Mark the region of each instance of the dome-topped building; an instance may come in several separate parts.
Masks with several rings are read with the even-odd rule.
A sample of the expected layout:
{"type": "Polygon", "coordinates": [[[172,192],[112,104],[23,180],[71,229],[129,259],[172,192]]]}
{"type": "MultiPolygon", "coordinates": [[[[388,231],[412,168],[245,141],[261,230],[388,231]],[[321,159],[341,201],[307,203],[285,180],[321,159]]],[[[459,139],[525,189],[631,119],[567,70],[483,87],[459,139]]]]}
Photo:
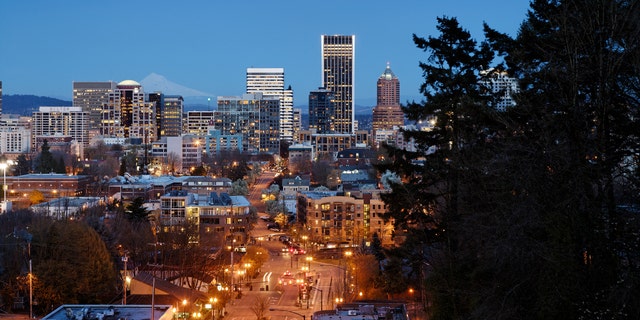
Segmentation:
{"type": "Polygon", "coordinates": [[[391,69],[388,62],[384,71],[377,81],[377,103],[373,110],[373,119],[372,123],[374,140],[378,143],[390,137],[394,130],[404,125],[404,114],[400,105],[400,84],[398,79],[391,69]]]}
{"type": "Polygon", "coordinates": [[[117,85],[118,88],[133,87],[141,87],[141,84],[133,80],[126,80],[119,82],[117,85]]]}
{"type": "Polygon", "coordinates": [[[389,80],[398,79],[390,68],[390,63],[388,62],[385,70],[380,77],[380,79],[389,80]]]}
{"type": "Polygon", "coordinates": [[[377,84],[377,106],[399,106],[400,104],[399,98],[400,90],[400,84],[398,79],[393,72],[390,67],[389,61],[385,69],[385,70],[379,78],[377,84]]]}

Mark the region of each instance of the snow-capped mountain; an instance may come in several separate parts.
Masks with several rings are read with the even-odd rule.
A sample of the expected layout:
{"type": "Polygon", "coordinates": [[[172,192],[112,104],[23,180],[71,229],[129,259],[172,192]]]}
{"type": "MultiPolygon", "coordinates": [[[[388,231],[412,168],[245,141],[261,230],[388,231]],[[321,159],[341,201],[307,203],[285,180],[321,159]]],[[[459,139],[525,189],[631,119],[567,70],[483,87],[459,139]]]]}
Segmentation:
{"type": "Polygon", "coordinates": [[[197,103],[207,103],[207,98],[211,98],[215,96],[212,94],[189,88],[170,81],[163,76],[155,73],[151,73],[143,79],[140,82],[146,92],[153,92],[158,91],[163,93],[166,95],[181,95],[185,100],[185,105],[188,100],[190,104],[197,103]]]}

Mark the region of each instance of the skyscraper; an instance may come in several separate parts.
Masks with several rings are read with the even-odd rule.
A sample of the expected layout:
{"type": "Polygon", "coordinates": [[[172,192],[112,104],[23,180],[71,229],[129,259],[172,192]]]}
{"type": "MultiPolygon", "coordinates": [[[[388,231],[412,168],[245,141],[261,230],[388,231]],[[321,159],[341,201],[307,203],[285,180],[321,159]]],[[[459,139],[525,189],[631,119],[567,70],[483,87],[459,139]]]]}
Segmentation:
{"type": "Polygon", "coordinates": [[[182,122],[184,103],[184,98],[179,95],[166,95],[164,98],[164,103],[162,108],[161,113],[160,131],[162,136],[180,136],[182,132],[182,122]]]}
{"type": "Polygon", "coordinates": [[[0,120],[2,116],[2,81],[0,81],[0,120]]]}
{"type": "Polygon", "coordinates": [[[109,102],[102,108],[100,134],[107,137],[122,138],[133,138],[145,144],[155,140],[156,134],[155,126],[156,122],[155,116],[154,103],[145,102],[145,97],[142,87],[138,82],[131,80],[126,80],[117,84],[115,91],[109,94],[109,102]]]}
{"type": "Polygon", "coordinates": [[[217,111],[214,111],[214,117],[213,129],[218,130],[221,135],[231,135],[242,134],[242,151],[248,152],[254,154],[262,152],[275,153],[279,152],[279,101],[277,97],[271,96],[265,96],[261,93],[254,93],[241,96],[221,96],[217,98],[217,111]]]}
{"type": "Polygon", "coordinates": [[[183,97],[178,95],[166,95],[160,92],[156,92],[152,93],[148,93],[147,102],[152,103],[156,116],[156,137],[159,138],[169,136],[180,136],[182,132],[182,116],[184,101],[183,97]]]}
{"type": "Polygon", "coordinates": [[[99,128],[101,121],[101,115],[104,104],[105,106],[109,101],[109,96],[116,88],[116,83],[112,81],[102,82],[77,82],[73,81],[73,97],[72,106],[76,107],[80,107],[82,111],[89,112],[89,139],[90,139],[99,134],[99,128]]]}
{"type": "Polygon", "coordinates": [[[321,42],[322,64],[322,87],[334,93],[334,102],[333,125],[335,133],[355,133],[354,123],[355,119],[354,96],[355,70],[355,35],[321,35],[321,42]]]}
{"type": "Polygon", "coordinates": [[[379,78],[377,82],[377,103],[373,110],[373,115],[372,124],[374,137],[376,137],[376,133],[384,130],[389,131],[394,129],[394,127],[398,128],[404,125],[404,115],[400,105],[400,84],[398,79],[390,68],[389,62],[387,64],[386,69],[379,78]]]}
{"type": "Polygon", "coordinates": [[[53,107],[41,106],[38,111],[32,112],[32,136],[33,140],[32,144],[35,145],[36,137],[44,137],[60,135],[61,136],[69,136],[79,144],[84,147],[89,146],[89,137],[88,133],[89,123],[89,111],[83,111],[81,107],[69,107],[59,106],[53,107]]]}
{"type": "Polygon", "coordinates": [[[326,134],[335,133],[333,125],[334,109],[335,108],[334,103],[335,97],[332,91],[320,87],[318,90],[311,91],[309,95],[309,129],[312,130],[319,134],[326,134]]]}
{"type": "Polygon", "coordinates": [[[274,96],[278,98],[280,102],[279,113],[279,124],[280,130],[279,135],[279,139],[291,142],[293,139],[293,91],[290,87],[285,90],[285,79],[284,68],[247,68],[246,75],[246,93],[251,94],[261,92],[265,97],[270,96],[274,96]]]}

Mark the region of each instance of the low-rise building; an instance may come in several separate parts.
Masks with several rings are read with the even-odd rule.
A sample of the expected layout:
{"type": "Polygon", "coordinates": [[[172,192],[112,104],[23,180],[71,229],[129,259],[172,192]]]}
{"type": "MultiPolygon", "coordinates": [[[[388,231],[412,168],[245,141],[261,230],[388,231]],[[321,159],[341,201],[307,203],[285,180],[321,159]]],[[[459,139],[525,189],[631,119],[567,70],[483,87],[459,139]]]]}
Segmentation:
{"type": "Polygon", "coordinates": [[[8,199],[15,200],[26,198],[35,190],[39,190],[43,195],[45,200],[63,197],[76,197],[86,195],[88,187],[92,181],[92,177],[87,175],[72,175],[49,173],[40,173],[36,174],[29,174],[18,176],[6,177],[8,188],[8,199]]]}
{"type": "Polygon", "coordinates": [[[31,206],[31,208],[34,212],[52,217],[58,219],[66,219],[76,217],[81,211],[104,204],[103,198],[99,197],[62,197],[60,198],[54,199],[31,206]]]}
{"type": "MultiPolygon", "coordinates": [[[[206,195],[186,192],[186,190],[174,190],[161,197],[161,208],[159,220],[163,232],[169,233],[181,228],[188,222],[197,225],[199,236],[215,235],[235,239],[239,243],[245,243],[250,225],[250,202],[243,196],[230,196],[226,193],[220,193],[212,192],[206,195]]],[[[198,238],[190,240],[197,242],[198,238]]]]}
{"type": "Polygon", "coordinates": [[[303,191],[298,193],[298,202],[297,212],[299,221],[305,224],[310,233],[309,237],[311,241],[323,243],[334,242],[346,242],[353,245],[370,244],[373,234],[377,234],[383,245],[390,245],[394,244],[392,236],[394,229],[392,220],[386,221],[382,217],[386,209],[386,205],[379,197],[377,193],[344,192],[332,191],[303,191]]]}
{"type": "Polygon", "coordinates": [[[174,319],[175,312],[171,305],[122,305],[118,304],[100,305],[90,305],[86,304],[80,305],[67,305],[60,306],[41,319],[44,320],[71,320],[94,319],[114,320],[118,319],[139,320],[169,320],[174,319]]]}
{"type": "Polygon", "coordinates": [[[384,301],[355,301],[350,303],[338,304],[334,310],[326,310],[314,312],[312,318],[315,320],[351,320],[374,319],[399,320],[408,320],[409,318],[407,309],[404,302],[384,301]]]}
{"type": "Polygon", "coordinates": [[[310,179],[302,179],[299,175],[294,178],[286,178],[282,180],[282,188],[283,188],[282,192],[285,197],[293,196],[294,198],[298,191],[309,191],[310,183],[310,179]]]}

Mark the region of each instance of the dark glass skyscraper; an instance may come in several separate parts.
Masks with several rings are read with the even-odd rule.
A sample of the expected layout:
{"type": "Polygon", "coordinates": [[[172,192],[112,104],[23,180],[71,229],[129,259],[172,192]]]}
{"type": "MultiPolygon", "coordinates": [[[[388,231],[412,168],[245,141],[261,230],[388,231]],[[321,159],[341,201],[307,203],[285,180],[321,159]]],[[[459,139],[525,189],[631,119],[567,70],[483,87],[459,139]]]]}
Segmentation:
{"type": "Polygon", "coordinates": [[[317,90],[310,92],[309,99],[309,129],[321,134],[334,133],[333,123],[334,111],[334,95],[331,91],[321,87],[317,90]]]}

